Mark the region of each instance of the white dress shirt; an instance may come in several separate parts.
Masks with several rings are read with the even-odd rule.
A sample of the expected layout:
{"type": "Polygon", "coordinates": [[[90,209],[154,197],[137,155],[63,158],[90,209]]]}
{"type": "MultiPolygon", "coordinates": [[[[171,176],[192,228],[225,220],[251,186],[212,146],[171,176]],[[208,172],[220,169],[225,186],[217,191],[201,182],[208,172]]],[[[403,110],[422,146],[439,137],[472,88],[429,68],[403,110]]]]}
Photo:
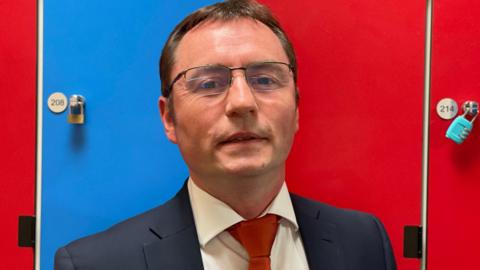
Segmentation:
{"type": "MultiPolygon", "coordinates": [[[[230,226],[246,219],[243,218],[226,204],[212,196],[198,187],[190,178],[188,181],[188,190],[200,245],[202,261],[205,270],[248,270],[248,254],[241,244],[226,231],[230,226]]],[[[271,270],[308,270],[308,265],[304,249],[290,197],[285,182],[280,191],[261,216],[268,213],[277,215],[281,217],[275,240],[272,247],[271,254],[271,270]]]]}

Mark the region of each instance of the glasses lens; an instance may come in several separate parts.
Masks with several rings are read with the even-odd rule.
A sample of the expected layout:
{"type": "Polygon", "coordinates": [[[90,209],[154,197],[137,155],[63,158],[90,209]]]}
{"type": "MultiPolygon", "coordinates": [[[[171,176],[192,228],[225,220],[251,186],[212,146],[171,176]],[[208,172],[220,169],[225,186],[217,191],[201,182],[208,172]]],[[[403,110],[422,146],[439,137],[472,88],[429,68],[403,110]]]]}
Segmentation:
{"type": "Polygon", "coordinates": [[[246,70],[246,74],[247,80],[250,86],[254,89],[258,91],[267,91],[279,89],[287,86],[291,79],[290,73],[290,69],[288,65],[280,63],[255,63],[247,66],[246,70]]]}
{"type": "Polygon", "coordinates": [[[200,94],[205,95],[213,95],[218,94],[224,91],[228,88],[230,79],[230,71],[228,68],[220,66],[206,66],[190,69],[185,75],[186,83],[186,87],[189,91],[200,94]]]}

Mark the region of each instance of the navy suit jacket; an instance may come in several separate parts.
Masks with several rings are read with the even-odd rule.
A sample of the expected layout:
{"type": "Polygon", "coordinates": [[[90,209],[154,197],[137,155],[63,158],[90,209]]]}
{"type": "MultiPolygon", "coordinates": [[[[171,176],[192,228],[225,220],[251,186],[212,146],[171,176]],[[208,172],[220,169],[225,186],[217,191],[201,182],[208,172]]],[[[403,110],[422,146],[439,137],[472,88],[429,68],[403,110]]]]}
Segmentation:
{"type": "MultiPolygon", "coordinates": [[[[149,211],[118,224],[103,232],[77,240],[58,250],[55,256],[55,270],[62,270],[160,270],[203,270],[201,254],[187,188],[185,184],[174,198],[162,205],[149,211]]],[[[390,243],[382,224],[374,216],[356,211],[340,209],[290,194],[299,227],[310,270],[395,270],[396,266],[390,243]]]]}

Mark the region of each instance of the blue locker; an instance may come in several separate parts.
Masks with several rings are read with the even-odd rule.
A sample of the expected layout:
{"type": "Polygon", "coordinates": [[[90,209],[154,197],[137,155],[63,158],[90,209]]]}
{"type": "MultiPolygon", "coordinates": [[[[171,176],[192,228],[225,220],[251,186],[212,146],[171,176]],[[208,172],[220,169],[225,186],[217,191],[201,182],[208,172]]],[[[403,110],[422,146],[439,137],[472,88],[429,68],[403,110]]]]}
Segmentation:
{"type": "Polygon", "coordinates": [[[187,14],[200,7],[215,2],[207,0],[187,1],[148,0],[140,1],[116,0],[101,1],[45,0],[43,4],[44,10],[43,63],[42,106],[43,114],[41,128],[42,138],[40,195],[38,199],[41,210],[39,217],[41,223],[40,240],[40,269],[53,269],[53,259],[56,249],[75,239],[107,228],[118,221],[142,212],[164,202],[178,190],[189,174],[176,146],[165,138],[156,102],[160,94],[160,83],[158,73],[158,60],[164,43],[173,27],[187,14]],[[54,92],[62,92],[68,97],[74,94],[82,95],[86,99],[85,122],[82,126],[67,123],[67,111],[57,114],[48,110],[47,98],[54,92]]]}

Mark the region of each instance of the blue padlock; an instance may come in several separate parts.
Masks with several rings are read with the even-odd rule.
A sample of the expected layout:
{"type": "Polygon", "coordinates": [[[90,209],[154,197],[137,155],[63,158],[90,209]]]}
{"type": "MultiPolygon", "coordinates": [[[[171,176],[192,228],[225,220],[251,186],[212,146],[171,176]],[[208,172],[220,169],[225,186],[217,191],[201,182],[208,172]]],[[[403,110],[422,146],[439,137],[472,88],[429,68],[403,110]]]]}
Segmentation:
{"type": "Polygon", "coordinates": [[[463,143],[463,142],[469,134],[472,129],[473,125],[470,121],[465,118],[465,115],[461,115],[456,118],[455,119],[451,124],[448,129],[446,133],[446,137],[452,140],[456,143],[459,144],[463,143]]]}

